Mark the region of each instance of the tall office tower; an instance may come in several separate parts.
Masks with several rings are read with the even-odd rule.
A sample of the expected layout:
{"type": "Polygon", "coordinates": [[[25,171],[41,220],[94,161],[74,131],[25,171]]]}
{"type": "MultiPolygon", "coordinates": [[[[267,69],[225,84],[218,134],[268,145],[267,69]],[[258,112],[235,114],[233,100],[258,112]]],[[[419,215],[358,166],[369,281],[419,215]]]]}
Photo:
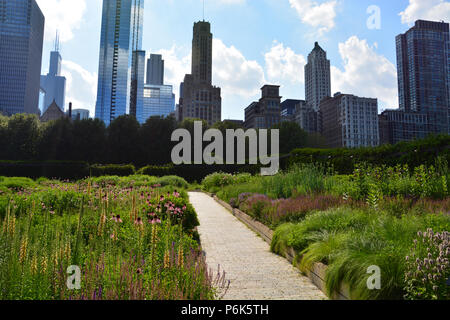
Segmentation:
{"type": "Polygon", "coordinates": [[[101,37],[100,42],[98,89],[96,106],[95,117],[103,120],[107,126],[115,119],[120,116],[129,113],[131,108],[135,110],[137,106],[131,106],[131,101],[139,101],[139,97],[137,96],[141,92],[136,88],[132,89],[131,83],[132,73],[137,79],[142,67],[140,63],[139,59],[132,59],[135,55],[134,51],[140,51],[142,46],[143,12],[144,4],[144,0],[104,0],[103,3],[101,37]],[[131,91],[136,94],[134,97],[131,97],[131,91]]]}
{"type": "Polygon", "coordinates": [[[140,123],[145,123],[149,118],[154,116],[167,117],[175,111],[175,98],[172,85],[164,85],[164,62],[161,55],[156,55],[152,54],[150,58],[147,62],[147,82],[144,86],[143,91],[143,108],[141,112],[139,112],[137,118],[140,123]]]}
{"type": "Polygon", "coordinates": [[[28,113],[39,114],[39,108],[40,82],[44,29],[45,18],[35,0],[0,0],[0,113],[8,115],[19,113],[28,113]]]}
{"type": "Polygon", "coordinates": [[[131,84],[130,99],[130,109],[129,114],[139,118],[139,114],[143,112],[144,103],[143,98],[144,100],[144,89],[145,67],[145,59],[146,51],[133,51],[132,56],[131,84]]]}
{"type": "MultiPolygon", "coordinates": [[[[449,123],[450,119],[450,50],[449,23],[418,20],[413,27],[404,34],[399,34],[396,39],[400,111],[418,113],[427,115],[428,120],[428,133],[450,133],[449,123]]],[[[416,117],[419,121],[422,117],[416,117]]]]}
{"type": "Polygon", "coordinates": [[[327,58],[327,54],[319,45],[317,41],[314,48],[308,57],[308,62],[305,67],[305,82],[306,102],[317,112],[320,106],[320,102],[325,98],[331,96],[331,91],[330,62],[327,58]]]}
{"type": "Polygon", "coordinates": [[[147,62],[147,73],[146,84],[153,85],[163,85],[164,83],[164,60],[162,59],[162,55],[155,54],[151,54],[150,57],[147,62]]]}
{"type": "Polygon", "coordinates": [[[54,101],[60,109],[64,111],[65,104],[65,100],[66,78],[61,75],[61,63],[62,59],[59,50],[59,41],[57,36],[55,43],[55,50],[50,53],[50,58],[49,71],[47,75],[42,75],[40,81],[41,89],[45,91],[44,102],[42,112],[43,114],[54,101]]]}
{"type": "Polygon", "coordinates": [[[192,51],[192,67],[191,74],[185,76],[183,84],[183,94],[180,98],[180,103],[177,112],[180,121],[186,118],[195,118],[205,120],[211,125],[217,122],[221,121],[221,89],[212,85],[212,42],[213,36],[211,32],[211,27],[209,22],[202,21],[194,24],[193,32],[192,51]]]}

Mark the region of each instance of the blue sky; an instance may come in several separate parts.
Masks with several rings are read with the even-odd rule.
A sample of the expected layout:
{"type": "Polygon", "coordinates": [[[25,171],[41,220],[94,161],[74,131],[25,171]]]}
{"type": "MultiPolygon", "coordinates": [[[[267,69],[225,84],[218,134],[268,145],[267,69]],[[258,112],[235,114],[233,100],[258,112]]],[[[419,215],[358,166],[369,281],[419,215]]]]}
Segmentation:
{"type": "MultiPolygon", "coordinates": [[[[443,20],[450,23],[450,1],[440,0],[205,0],[205,20],[211,22],[214,36],[213,69],[213,83],[222,88],[223,108],[222,119],[244,119],[244,107],[260,97],[259,88],[265,83],[281,85],[281,93],[284,98],[304,99],[304,65],[316,40],[327,51],[332,67],[332,90],[380,99],[380,109],[398,107],[396,68],[395,35],[406,31],[418,19],[443,20]],[[375,19],[378,8],[380,19],[375,19]],[[373,24],[368,28],[368,20],[373,24]]],[[[63,74],[67,79],[66,105],[71,100],[76,108],[88,108],[94,114],[96,95],[102,0],[37,0],[46,18],[46,28],[42,69],[43,74],[48,71],[49,53],[53,47],[56,29],[60,32],[63,62],[63,74]]],[[[143,48],[148,53],[161,53],[166,62],[165,82],[174,86],[177,99],[179,84],[190,70],[190,58],[193,22],[203,19],[202,0],[145,0],[144,37],[143,48]]]]}

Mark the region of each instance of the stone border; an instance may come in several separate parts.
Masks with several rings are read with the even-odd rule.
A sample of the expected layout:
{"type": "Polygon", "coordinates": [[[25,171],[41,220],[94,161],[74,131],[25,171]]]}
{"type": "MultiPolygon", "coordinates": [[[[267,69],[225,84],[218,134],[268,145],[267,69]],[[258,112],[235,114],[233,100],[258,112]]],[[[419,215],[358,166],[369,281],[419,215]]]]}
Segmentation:
{"type": "MultiPolygon", "coordinates": [[[[237,218],[260,236],[266,242],[271,245],[274,232],[265,225],[238,209],[234,208],[230,205],[217,197],[216,195],[202,191],[211,197],[229,211],[237,218]]],[[[309,279],[327,296],[326,289],[325,277],[327,266],[322,263],[315,263],[310,270],[306,274],[309,279]]],[[[350,300],[350,296],[348,287],[342,286],[339,292],[333,294],[332,299],[337,300],[350,300]]],[[[285,253],[284,257],[297,268],[299,267],[299,261],[296,261],[297,254],[293,248],[288,248],[285,253]]]]}

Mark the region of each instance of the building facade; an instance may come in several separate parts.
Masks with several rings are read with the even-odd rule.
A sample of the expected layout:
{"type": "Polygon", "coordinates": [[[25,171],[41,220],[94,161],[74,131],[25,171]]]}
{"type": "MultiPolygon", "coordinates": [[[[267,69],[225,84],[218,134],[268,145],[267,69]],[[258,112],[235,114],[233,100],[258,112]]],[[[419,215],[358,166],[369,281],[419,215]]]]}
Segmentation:
{"type": "Polygon", "coordinates": [[[319,111],[315,111],[311,105],[306,103],[306,101],[300,101],[296,106],[294,117],[294,121],[304,130],[309,133],[314,133],[321,132],[321,124],[320,113],[319,111]]]}
{"type": "Polygon", "coordinates": [[[50,53],[49,71],[47,75],[42,75],[40,79],[40,85],[44,92],[45,90],[44,102],[42,108],[42,112],[44,113],[54,100],[58,106],[64,111],[65,103],[66,77],[61,76],[61,63],[62,59],[57,46],[56,46],[55,50],[50,53]]]}
{"type": "Polygon", "coordinates": [[[7,115],[11,115],[19,113],[26,113],[39,114],[40,80],[45,19],[40,9],[35,0],[0,0],[0,113],[7,115]]]}
{"type": "Polygon", "coordinates": [[[187,118],[195,118],[207,121],[210,126],[217,122],[221,121],[222,109],[221,89],[212,85],[212,44],[213,36],[211,32],[211,26],[209,22],[202,21],[194,24],[193,32],[192,51],[192,67],[191,74],[186,75],[183,82],[180,87],[181,89],[180,101],[176,112],[179,122],[187,118]]]}
{"type": "Polygon", "coordinates": [[[391,125],[395,133],[392,137],[391,143],[421,138],[429,134],[450,133],[450,50],[449,23],[418,20],[413,27],[403,34],[397,35],[396,40],[399,96],[400,111],[406,114],[389,111],[386,116],[393,121],[391,125]]]}
{"type": "Polygon", "coordinates": [[[271,85],[266,85],[261,88],[262,96],[260,100],[249,105],[245,110],[245,129],[268,129],[280,123],[281,121],[281,98],[279,90],[281,86],[271,85]]]}
{"type": "MultiPolygon", "coordinates": [[[[143,17],[144,11],[144,0],[103,0],[102,19],[100,46],[98,88],[95,117],[103,120],[107,126],[115,119],[120,116],[130,112],[131,93],[132,89],[131,82],[132,70],[141,70],[141,65],[136,65],[139,59],[132,59],[135,55],[134,51],[140,51],[142,47],[143,17]]],[[[135,88],[133,94],[138,94],[140,91],[135,88]]],[[[139,73],[134,72],[135,76],[139,73]]]]}
{"type": "Polygon", "coordinates": [[[329,148],[343,148],[374,147],[380,145],[379,133],[378,110],[378,103],[377,99],[363,98],[352,95],[338,93],[331,97],[322,100],[320,107],[320,112],[322,119],[322,134],[326,140],[329,148]]]}
{"type": "Polygon", "coordinates": [[[167,117],[175,111],[175,96],[173,92],[173,87],[170,85],[160,85],[144,84],[144,101],[143,112],[139,114],[138,118],[137,118],[140,123],[145,123],[149,118],[154,116],[167,117]]]}
{"type": "Polygon", "coordinates": [[[281,121],[287,121],[294,122],[295,120],[295,115],[296,105],[302,102],[301,100],[287,99],[286,100],[282,102],[280,106],[281,110],[281,121]]]}
{"type": "Polygon", "coordinates": [[[147,61],[147,69],[146,84],[155,85],[163,85],[164,83],[164,60],[162,59],[162,55],[156,54],[151,54],[149,59],[147,61]]]}
{"type": "Polygon", "coordinates": [[[330,60],[327,59],[327,54],[319,45],[317,41],[313,50],[308,56],[308,62],[305,67],[305,87],[306,101],[315,111],[319,111],[320,104],[323,99],[331,96],[331,83],[330,60]]]}
{"type": "Polygon", "coordinates": [[[85,120],[89,119],[90,115],[90,114],[89,110],[85,109],[75,109],[73,110],[72,111],[72,115],[71,113],[72,120],[85,120]]]}

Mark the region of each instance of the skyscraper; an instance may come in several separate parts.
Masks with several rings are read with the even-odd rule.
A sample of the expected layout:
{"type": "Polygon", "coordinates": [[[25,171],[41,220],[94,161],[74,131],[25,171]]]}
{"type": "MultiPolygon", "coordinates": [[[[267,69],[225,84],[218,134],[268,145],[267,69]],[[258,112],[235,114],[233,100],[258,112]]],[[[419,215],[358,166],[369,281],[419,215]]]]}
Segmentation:
{"type": "Polygon", "coordinates": [[[191,74],[186,75],[182,85],[183,89],[183,93],[181,97],[177,112],[180,121],[186,118],[195,118],[205,120],[211,125],[221,120],[221,89],[212,85],[212,44],[213,36],[211,32],[211,26],[209,22],[202,21],[194,24],[193,32],[192,51],[192,67],[191,74]]]}
{"type": "Polygon", "coordinates": [[[146,84],[153,85],[163,85],[164,83],[164,60],[162,59],[162,55],[155,54],[151,54],[150,57],[147,62],[147,73],[146,84]]]}
{"type": "Polygon", "coordinates": [[[45,18],[35,0],[0,0],[0,112],[9,115],[20,113],[30,113],[39,114],[39,106],[40,83],[44,29],[45,18]]]}
{"type": "Polygon", "coordinates": [[[317,112],[320,106],[320,102],[325,98],[331,96],[331,91],[330,62],[327,58],[327,54],[319,45],[317,41],[314,48],[308,57],[308,62],[305,67],[305,82],[306,102],[317,112]]]}
{"type": "Polygon", "coordinates": [[[144,86],[143,93],[143,107],[141,112],[138,112],[137,118],[140,123],[145,123],[146,120],[154,116],[167,117],[175,111],[175,98],[172,85],[164,85],[164,62],[161,55],[157,55],[151,54],[150,58],[147,63],[147,82],[144,86]]]}
{"type": "Polygon", "coordinates": [[[44,102],[42,112],[43,114],[54,101],[62,111],[64,111],[65,105],[65,100],[66,78],[61,75],[61,63],[62,59],[59,50],[58,37],[55,42],[55,50],[50,53],[50,58],[49,71],[47,75],[42,75],[40,82],[41,87],[45,92],[44,102]]]}
{"type": "Polygon", "coordinates": [[[108,125],[115,119],[120,116],[129,113],[131,108],[136,110],[137,106],[130,106],[131,102],[139,101],[141,99],[137,96],[141,91],[136,88],[132,88],[132,74],[136,80],[142,73],[142,63],[141,59],[132,59],[140,56],[133,52],[141,50],[142,46],[143,16],[144,0],[103,0],[102,23],[100,45],[99,68],[98,89],[96,107],[96,118],[100,118],[108,125]],[[131,98],[131,93],[136,94],[131,98]]]}
{"type": "Polygon", "coordinates": [[[400,34],[396,38],[398,73],[399,97],[400,110],[409,113],[419,113],[427,116],[428,128],[428,133],[450,133],[449,125],[450,121],[450,50],[449,23],[418,20],[413,27],[404,34],[400,34]]]}

